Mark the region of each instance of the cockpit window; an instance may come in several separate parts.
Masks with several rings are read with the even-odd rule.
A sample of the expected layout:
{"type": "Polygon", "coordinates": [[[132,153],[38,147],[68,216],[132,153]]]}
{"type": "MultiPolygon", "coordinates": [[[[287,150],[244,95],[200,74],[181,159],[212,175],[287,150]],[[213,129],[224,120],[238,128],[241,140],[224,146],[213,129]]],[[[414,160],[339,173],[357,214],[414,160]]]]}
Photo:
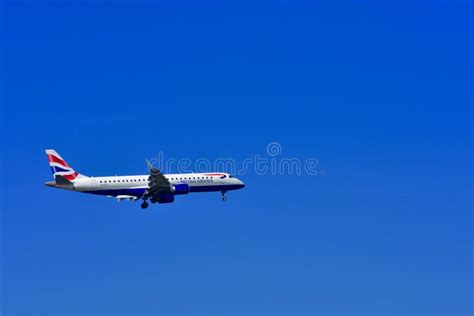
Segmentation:
{"type": "Polygon", "coordinates": [[[229,178],[233,178],[233,176],[229,174],[229,178]]]}

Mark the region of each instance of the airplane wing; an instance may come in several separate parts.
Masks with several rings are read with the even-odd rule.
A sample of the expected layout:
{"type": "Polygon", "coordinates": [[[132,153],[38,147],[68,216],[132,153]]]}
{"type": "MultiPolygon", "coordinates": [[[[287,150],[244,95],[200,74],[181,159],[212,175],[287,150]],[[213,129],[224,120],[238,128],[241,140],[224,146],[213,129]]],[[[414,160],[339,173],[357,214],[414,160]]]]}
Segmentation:
{"type": "Polygon", "coordinates": [[[160,170],[152,166],[152,164],[147,160],[147,164],[150,171],[150,175],[148,179],[149,183],[149,187],[143,196],[143,199],[157,197],[161,194],[166,193],[170,193],[172,186],[168,180],[160,171],[160,170]]]}
{"type": "Polygon", "coordinates": [[[126,195],[118,195],[116,196],[108,196],[110,197],[114,197],[118,200],[117,201],[127,200],[131,201],[135,201],[139,199],[140,198],[136,196],[126,195]]]}

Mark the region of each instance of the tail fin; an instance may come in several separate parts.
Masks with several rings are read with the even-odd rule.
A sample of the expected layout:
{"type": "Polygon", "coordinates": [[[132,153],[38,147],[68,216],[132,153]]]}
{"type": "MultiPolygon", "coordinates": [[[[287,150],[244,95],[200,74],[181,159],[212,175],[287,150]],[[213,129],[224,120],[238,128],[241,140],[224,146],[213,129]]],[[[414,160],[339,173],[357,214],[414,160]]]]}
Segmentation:
{"type": "Polygon", "coordinates": [[[71,167],[67,163],[55,150],[51,149],[47,149],[46,152],[50,167],[51,167],[54,177],[59,176],[71,182],[75,181],[78,178],[85,177],[78,173],[71,167]]]}

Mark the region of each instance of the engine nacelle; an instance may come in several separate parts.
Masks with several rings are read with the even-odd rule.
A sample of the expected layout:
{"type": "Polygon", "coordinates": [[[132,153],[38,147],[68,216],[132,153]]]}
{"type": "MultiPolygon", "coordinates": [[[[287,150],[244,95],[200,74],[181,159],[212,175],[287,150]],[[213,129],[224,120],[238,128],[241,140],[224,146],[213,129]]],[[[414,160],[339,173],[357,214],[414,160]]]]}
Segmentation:
{"type": "Polygon", "coordinates": [[[187,194],[190,192],[190,188],[188,184],[176,184],[171,187],[171,190],[172,194],[177,195],[187,194]]]}

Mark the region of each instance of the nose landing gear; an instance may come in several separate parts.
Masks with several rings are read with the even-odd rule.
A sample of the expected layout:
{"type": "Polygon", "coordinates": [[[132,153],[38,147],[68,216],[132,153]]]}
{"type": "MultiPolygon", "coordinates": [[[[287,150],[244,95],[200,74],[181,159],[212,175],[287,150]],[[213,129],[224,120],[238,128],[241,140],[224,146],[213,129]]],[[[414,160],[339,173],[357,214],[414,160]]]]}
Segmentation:
{"type": "Polygon", "coordinates": [[[227,201],[227,196],[225,195],[226,191],[221,191],[222,202],[223,200],[224,202],[227,201]]]}
{"type": "Polygon", "coordinates": [[[143,201],[142,205],[141,203],[141,208],[144,209],[146,209],[148,207],[148,203],[145,201],[143,201]]]}

